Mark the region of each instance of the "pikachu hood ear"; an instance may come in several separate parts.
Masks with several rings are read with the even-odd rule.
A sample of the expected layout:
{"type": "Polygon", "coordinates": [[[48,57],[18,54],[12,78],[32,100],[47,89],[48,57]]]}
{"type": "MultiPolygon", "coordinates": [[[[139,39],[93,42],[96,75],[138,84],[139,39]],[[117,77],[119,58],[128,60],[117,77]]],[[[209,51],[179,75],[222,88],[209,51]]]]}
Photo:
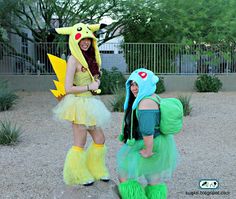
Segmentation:
{"type": "Polygon", "coordinates": [[[58,34],[69,35],[70,35],[73,29],[71,28],[73,27],[63,27],[61,28],[55,28],[55,30],[58,34]]]}
{"type": "Polygon", "coordinates": [[[108,25],[104,24],[94,24],[92,25],[88,25],[88,26],[91,30],[93,32],[97,31],[106,27],[108,25]]]}
{"type": "Polygon", "coordinates": [[[95,24],[91,25],[80,23],[78,23],[71,27],[55,28],[56,32],[59,34],[69,35],[69,47],[72,54],[81,64],[84,67],[89,71],[92,78],[93,80],[93,77],[90,71],[89,70],[88,64],[85,59],[79,46],[80,41],[85,38],[90,38],[92,39],[92,43],[93,49],[94,47],[96,61],[99,67],[101,66],[101,59],[97,43],[97,39],[94,34],[94,32],[106,26],[105,24],[95,24]]]}

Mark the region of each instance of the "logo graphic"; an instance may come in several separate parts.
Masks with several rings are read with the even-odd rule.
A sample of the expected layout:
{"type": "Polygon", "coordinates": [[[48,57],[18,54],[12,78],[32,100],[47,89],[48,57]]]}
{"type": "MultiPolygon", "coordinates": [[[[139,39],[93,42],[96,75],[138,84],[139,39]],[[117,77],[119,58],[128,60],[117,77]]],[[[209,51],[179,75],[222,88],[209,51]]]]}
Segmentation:
{"type": "Polygon", "coordinates": [[[141,78],[144,79],[147,77],[147,73],[145,72],[140,72],[138,73],[141,78]]]}
{"type": "Polygon", "coordinates": [[[201,189],[217,189],[219,187],[219,183],[218,180],[214,179],[203,179],[199,181],[199,185],[201,189]]]}

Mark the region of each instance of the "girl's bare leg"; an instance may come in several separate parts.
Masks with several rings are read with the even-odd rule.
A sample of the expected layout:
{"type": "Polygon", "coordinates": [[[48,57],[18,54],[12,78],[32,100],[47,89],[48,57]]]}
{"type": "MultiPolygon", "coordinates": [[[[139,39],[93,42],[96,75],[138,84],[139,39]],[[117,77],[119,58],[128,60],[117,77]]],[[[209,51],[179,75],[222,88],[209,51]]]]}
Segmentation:
{"type": "Polygon", "coordinates": [[[76,124],[72,123],[73,133],[74,142],[74,146],[78,146],[79,147],[84,148],[85,144],[86,144],[87,136],[87,130],[85,126],[83,125],[76,124]]]}

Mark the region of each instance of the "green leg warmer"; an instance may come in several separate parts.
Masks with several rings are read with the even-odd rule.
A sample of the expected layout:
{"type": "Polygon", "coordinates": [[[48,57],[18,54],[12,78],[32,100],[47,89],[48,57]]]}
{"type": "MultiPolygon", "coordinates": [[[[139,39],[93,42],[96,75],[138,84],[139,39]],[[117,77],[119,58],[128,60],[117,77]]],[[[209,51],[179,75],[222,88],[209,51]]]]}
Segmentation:
{"type": "Polygon", "coordinates": [[[147,199],[145,192],[141,184],[134,180],[130,180],[123,182],[119,184],[118,188],[120,195],[122,199],[147,199]]]}
{"type": "Polygon", "coordinates": [[[164,184],[150,185],[146,186],[145,189],[146,194],[148,199],[167,199],[167,188],[166,184],[162,183],[164,184]]]}

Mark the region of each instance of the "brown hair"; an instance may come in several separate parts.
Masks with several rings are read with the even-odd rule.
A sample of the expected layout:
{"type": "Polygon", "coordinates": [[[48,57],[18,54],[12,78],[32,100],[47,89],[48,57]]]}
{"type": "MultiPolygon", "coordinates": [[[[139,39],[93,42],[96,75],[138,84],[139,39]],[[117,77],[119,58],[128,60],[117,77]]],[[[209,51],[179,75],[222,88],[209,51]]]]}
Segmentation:
{"type": "MultiPolygon", "coordinates": [[[[87,51],[84,51],[82,50],[83,55],[88,64],[89,69],[92,75],[95,76],[97,75],[100,76],[100,73],[98,65],[96,61],[95,52],[94,48],[93,48],[92,44],[91,45],[87,51]]],[[[92,43],[92,41],[90,42],[92,43]]]]}

